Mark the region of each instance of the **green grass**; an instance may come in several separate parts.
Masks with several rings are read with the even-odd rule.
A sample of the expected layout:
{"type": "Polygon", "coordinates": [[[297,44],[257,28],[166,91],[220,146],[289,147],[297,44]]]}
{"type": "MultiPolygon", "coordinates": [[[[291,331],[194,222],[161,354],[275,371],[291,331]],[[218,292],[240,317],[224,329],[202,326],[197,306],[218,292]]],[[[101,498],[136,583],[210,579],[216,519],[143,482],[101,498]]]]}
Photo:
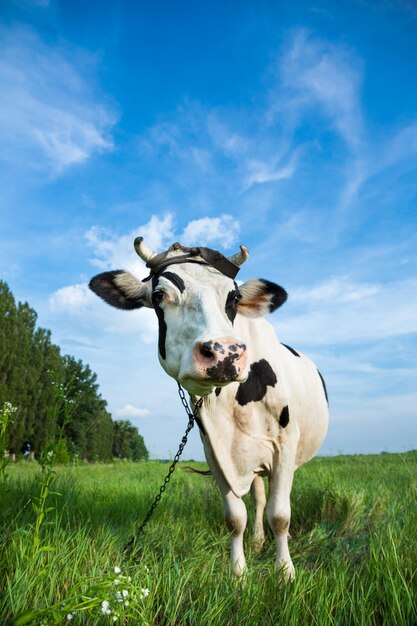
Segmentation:
{"type": "Polygon", "coordinates": [[[18,615],[26,615],[26,624],[68,623],[65,615],[71,606],[77,609],[71,624],[111,624],[114,616],[101,614],[101,602],[107,598],[115,606],[114,566],[120,566],[123,575],[129,576],[129,606],[120,608],[119,624],[220,626],[245,625],[362,625],[389,626],[417,624],[417,452],[402,455],[350,456],[316,459],[296,472],[292,496],[291,552],[296,569],[295,582],[279,587],[274,569],[274,543],[271,534],[259,556],[250,547],[250,533],[253,521],[251,501],[247,499],[249,518],[246,545],[248,572],[243,581],[232,580],[229,571],[229,540],[219,494],[211,478],[187,474],[178,468],[144,535],[140,554],[135,561],[123,556],[122,547],[130,537],[134,523],[145,515],[167,470],[167,465],[155,462],[58,468],[52,489],[62,495],[49,495],[46,517],[40,531],[41,549],[33,550],[34,511],[31,502],[40,491],[39,466],[22,463],[7,468],[8,479],[2,489],[0,531],[0,624],[17,623],[18,615]],[[143,588],[149,588],[150,596],[140,599],[143,588]]]}

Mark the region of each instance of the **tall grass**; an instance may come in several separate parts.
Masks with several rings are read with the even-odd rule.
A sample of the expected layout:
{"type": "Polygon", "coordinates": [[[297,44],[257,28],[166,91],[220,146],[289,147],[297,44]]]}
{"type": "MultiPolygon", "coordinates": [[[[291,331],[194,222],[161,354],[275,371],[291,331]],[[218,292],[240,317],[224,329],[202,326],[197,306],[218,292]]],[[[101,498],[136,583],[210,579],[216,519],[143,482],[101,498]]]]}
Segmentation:
{"type": "Polygon", "coordinates": [[[249,539],[253,518],[251,502],[247,501],[249,513],[247,549],[248,572],[242,581],[233,580],[229,571],[229,537],[223,519],[220,495],[211,478],[187,474],[178,469],[143,536],[139,555],[135,561],[124,555],[121,548],[130,537],[135,525],[146,513],[168,468],[164,464],[154,462],[57,468],[53,489],[61,495],[49,494],[48,518],[39,531],[39,549],[33,554],[31,534],[35,513],[31,504],[39,488],[39,470],[35,464],[23,463],[8,467],[7,487],[1,502],[0,541],[0,624],[111,624],[117,611],[119,624],[180,625],[318,625],[409,626],[417,624],[417,452],[400,455],[359,456],[316,459],[296,472],[292,496],[291,553],[297,570],[294,583],[278,586],[274,568],[274,542],[270,533],[263,551],[258,555],[252,550],[249,539]],[[125,606],[116,595],[124,587],[128,593],[129,604],[125,606]],[[110,613],[103,612],[103,602],[109,602],[110,613]],[[120,566],[122,578],[113,570],[120,566]]]}

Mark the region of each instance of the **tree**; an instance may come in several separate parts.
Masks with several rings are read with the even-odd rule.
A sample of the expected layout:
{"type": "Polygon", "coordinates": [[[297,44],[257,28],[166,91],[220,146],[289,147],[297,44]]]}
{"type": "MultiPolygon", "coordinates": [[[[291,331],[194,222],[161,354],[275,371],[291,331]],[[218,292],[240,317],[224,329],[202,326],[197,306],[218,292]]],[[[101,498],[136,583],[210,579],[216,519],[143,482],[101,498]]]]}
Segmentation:
{"type": "Polygon", "coordinates": [[[9,446],[19,451],[24,441],[30,441],[32,449],[38,452],[55,441],[62,441],[62,458],[68,458],[64,452],[75,453],[89,460],[111,460],[113,453],[113,442],[116,432],[120,440],[120,455],[135,460],[148,457],[143,439],[135,428],[127,421],[120,431],[114,426],[105,401],[100,394],[96,375],[88,366],[71,356],[62,356],[59,347],[52,343],[50,330],[36,327],[37,313],[26,303],[16,303],[12,293],[5,282],[0,281],[0,405],[7,401],[12,403],[16,408],[9,434],[9,446]],[[69,405],[71,409],[71,418],[67,419],[69,405]]]}
{"type": "Polygon", "coordinates": [[[131,424],[129,420],[118,420],[113,422],[114,431],[113,448],[113,456],[120,458],[125,458],[133,461],[146,460],[148,457],[148,451],[146,448],[143,437],[139,433],[136,427],[131,424]]]}
{"type": "Polygon", "coordinates": [[[111,416],[106,410],[107,404],[98,391],[97,376],[88,366],[66,354],[63,358],[65,377],[65,384],[67,391],[67,399],[75,404],[71,420],[65,427],[65,434],[70,443],[71,447],[77,451],[79,455],[90,460],[100,459],[105,460],[110,459],[112,454],[113,432],[111,416]]]}

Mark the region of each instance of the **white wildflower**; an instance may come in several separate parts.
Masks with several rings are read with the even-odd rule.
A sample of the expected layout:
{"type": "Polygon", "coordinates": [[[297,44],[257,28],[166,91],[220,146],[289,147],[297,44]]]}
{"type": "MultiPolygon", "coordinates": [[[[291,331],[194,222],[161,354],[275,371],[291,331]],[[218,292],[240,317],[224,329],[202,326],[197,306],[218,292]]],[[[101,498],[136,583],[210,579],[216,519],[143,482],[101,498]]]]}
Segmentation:
{"type": "Polygon", "coordinates": [[[109,615],[112,612],[110,608],[109,607],[109,602],[106,600],[105,599],[102,603],[101,613],[109,615]]]}
{"type": "Polygon", "coordinates": [[[116,574],[120,574],[121,572],[121,571],[120,567],[116,566],[114,567],[114,571],[116,574]]]}
{"type": "Polygon", "coordinates": [[[142,599],[149,596],[150,594],[150,590],[147,588],[142,588],[141,591],[140,599],[142,599]]]}
{"type": "Polygon", "coordinates": [[[120,580],[119,579],[115,579],[114,581],[114,585],[116,585],[116,586],[120,584],[120,580]]]}
{"type": "Polygon", "coordinates": [[[124,606],[129,606],[129,601],[125,601],[124,604],[124,606]]]}
{"type": "Polygon", "coordinates": [[[122,591],[122,595],[125,599],[129,594],[128,590],[123,589],[122,591]]]}
{"type": "Polygon", "coordinates": [[[66,617],[68,621],[71,621],[76,615],[76,611],[72,611],[74,612],[67,614],[67,616],[66,617]]]}

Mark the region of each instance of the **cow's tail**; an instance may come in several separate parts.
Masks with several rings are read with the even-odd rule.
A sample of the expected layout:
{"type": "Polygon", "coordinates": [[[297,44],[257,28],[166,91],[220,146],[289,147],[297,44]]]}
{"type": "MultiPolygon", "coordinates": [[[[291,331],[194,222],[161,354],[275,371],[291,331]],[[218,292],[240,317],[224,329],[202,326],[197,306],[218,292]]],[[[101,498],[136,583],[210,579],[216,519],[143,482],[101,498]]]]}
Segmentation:
{"type": "Polygon", "coordinates": [[[194,468],[190,466],[185,466],[181,468],[184,471],[190,473],[194,473],[206,476],[210,476],[211,475],[211,471],[209,470],[199,470],[194,468]]]}

